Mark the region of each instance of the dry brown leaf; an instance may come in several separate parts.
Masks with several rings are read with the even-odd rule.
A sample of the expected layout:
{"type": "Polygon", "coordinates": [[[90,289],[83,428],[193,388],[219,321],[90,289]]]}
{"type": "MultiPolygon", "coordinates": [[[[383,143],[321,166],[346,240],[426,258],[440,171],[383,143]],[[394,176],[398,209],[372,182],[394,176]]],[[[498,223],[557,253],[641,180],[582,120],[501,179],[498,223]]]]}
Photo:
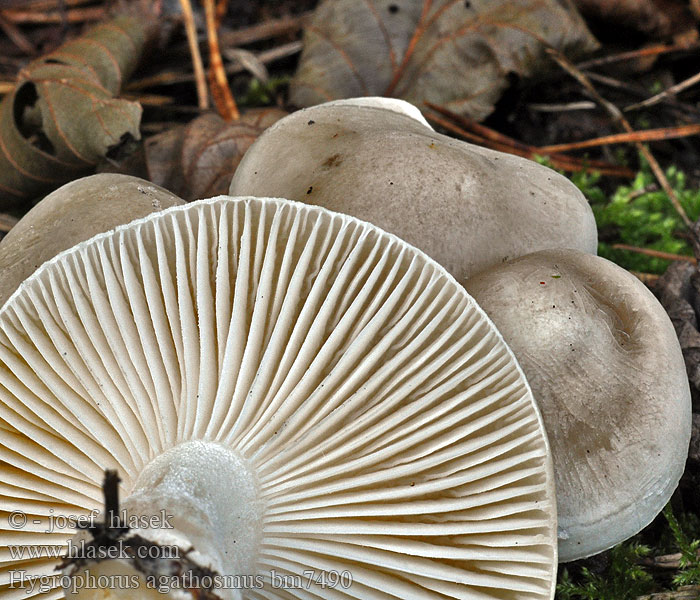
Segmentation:
{"type": "Polygon", "coordinates": [[[693,410],[700,413],[700,268],[697,263],[700,258],[700,219],[692,225],[691,236],[696,263],[681,261],[672,263],[654,286],[654,292],[666,310],[674,326],[683,352],[693,400],[693,410]]]}
{"type": "Polygon", "coordinates": [[[186,200],[213,196],[227,193],[235,169],[248,148],[265,129],[288,113],[272,108],[251,110],[243,114],[237,122],[227,123],[216,114],[202,115],[185,126],[174,128],[146,140],[144,148],[145,153],[146,177],[155,183],[164,187],[186,200]]]}
{"type": "Polygon", "coordinates": [[[690,11],[683,0],[573,0],[583,15],[606,23],[608,27],[621,26],[639,31],[653,38],[666,38],[687,30],[693,27],[690,11]]]}
{"type": "Polygon", "coordinates": [[[700,0],[690,0],[690,9],[692,13],[696,20],[700,21],[700,0]]]}
{"type": "Polygon", "coordinates": [[[63,45],[55,51],[32,62],[20,72],[15,90],[5,98],[0,108],[0,207],[6,207],[35,198],[70,180],[90,172],[99,161],[128,138],[139,139],[141,106],[137,103],[115,98],[124,81],[135,67],[152,30],[152,22],[147,19],[128,16],[121,16],[97,26],[82,36],[63,45]]]}
{"type": "Polygon", "coordinates": [[[318,7],[304,34],[304,47],[299,68],[290,86],[290,100],[297,106],[308,106],[338,98],[377,95],[399,97],[421,106],[427,101],[444,106],[450,110],[480,120],[488,115],[508,83],[507,73],[529,76],[551,66],[542,49],[547,44],[571,55],[579,56],[596,48],[597,43],[574,8],[565,0],[379,0],[325,0],[318,7]]]}
{"type": "Polygon", "coordinates": [[[682,348],[687,370],[693,398],[694,410],[700,410],[700,333],[698,323],[698,314],[700,314],[700,273],[695,265],[685,262],[676,262],[671,264],[665,273],[658,281],[654,287],[654,291],[667,312],[674,326],[682,348]]]}

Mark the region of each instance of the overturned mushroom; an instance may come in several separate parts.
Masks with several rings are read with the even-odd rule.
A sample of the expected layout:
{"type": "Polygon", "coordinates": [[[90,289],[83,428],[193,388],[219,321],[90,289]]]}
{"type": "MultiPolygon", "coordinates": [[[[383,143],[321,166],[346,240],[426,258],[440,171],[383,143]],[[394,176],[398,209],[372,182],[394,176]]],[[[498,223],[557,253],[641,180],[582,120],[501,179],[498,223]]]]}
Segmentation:
{"type": "Polygon", "coordinates": [[[284,197],[346,213],[376,224],[427,252],[460,281],[492,265],[533,251],[558,247],[569,247],[596,254],[597,232],[592,212],[583,194],[564,177],[532,161],[469,144],[434,132],[416,108],[401,100],[385,98],[362,98],[327,103],[293,113],[268,128],[248,150],[233,177],[230,194],[284,197]]]}
{"type": "Polygon", "coordinates": [[[559,527],[559,560],[568,561],[594,554],[632,536],[649,523],[669,499],[684,470],[691,430],[691,407],[688,381],[677,337],[665,311],[648,289],[635,277],[608,260],[572,250],[553,250],[530,254],[484,272],[466,281],[465,287],[490,316],[521,363],[542,412],[552,448],[555,469],[559,527]]]}
{"type": "Polygon", "coordinates": [[[354,218],[287,201],[221,198],[169,209],[91,239],[51,260],[24,282],[0,311],[0,510],[27,512],[29,526],[15,530],[2,523],[0,533],[0,592],[24,598],[39,595],[36,577],[48,577],[47,598],[59,598],[73,582],[92,581],[97,589],[77,586],[83,598],[155,597],[160,586],[174,598],[396,598],[551,599],[556,565],[556,528],[552,469],[542,423],[523,374],[495,328],[469,296],[441,267],[402,241],[354,218]],[[101,485],[105,468],[120,472],[126,525],[139,516],[162,518],[172,527],[140,527],[114,534],[131,549],[151,547],[178,549],[177,559],[156,558],[145,565],[120,556],[98,561],[73,556],[65,568],[73,579],[49,579],[57,562],[48,557],[8,559],[11,544],[39,547],[87,539],[69,527],[46,534],[52,516],[85,514],[102,506],[101,485]],[[202,573],[229,579],[211,579],[212,586],[182,588],[183,577],[202,573]],[[118,575],[141,589],[102,589],[118,575]]]}

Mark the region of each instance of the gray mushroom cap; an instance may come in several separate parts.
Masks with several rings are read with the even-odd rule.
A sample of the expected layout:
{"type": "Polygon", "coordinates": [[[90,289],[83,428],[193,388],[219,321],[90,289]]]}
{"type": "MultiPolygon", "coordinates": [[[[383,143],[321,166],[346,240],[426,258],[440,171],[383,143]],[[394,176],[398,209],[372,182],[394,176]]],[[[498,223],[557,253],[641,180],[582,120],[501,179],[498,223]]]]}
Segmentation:
{"type": "Polygon", "coordinates": [[[183,204],[183,200],[161,187],[140,178],[118,174],[98,174],[73,181],[59,188],[44,198],[20,220],[0,243],[0,307],[23,281],[45,262],[65,250],[100,233],[112,230],[117,226],[172,206],[183,204]]]}
{"type": "Polygon", "coordinates": [[[392,98],[361,98],[324,104],[292,113],[268,128],[248,150],[231,181],[230,194],[281,197],[317,205],[369,221],[421,248],[460,281],[487,267],[533,251],[557,247],[569,247],[596,254],[597,230],[591,209],[582,193],[565,177],[530,160],[476,146],[434,132],[413,105],[392,98]]]}
{"type": "Polygon", "coordinates": [[[464,285],[492,319],[520,362],[542,412],[553,453],[557,493],[560,561],[570,561],[600,552],[637,533],[655,517],[669,499],[684,470],[691,430],[691,405],[689,385],[678,340],[668,316],[651,292],[634,276],[610,261],[580,252],[562,249],[537,252],[492,268],[466,281],[464,285]]]}

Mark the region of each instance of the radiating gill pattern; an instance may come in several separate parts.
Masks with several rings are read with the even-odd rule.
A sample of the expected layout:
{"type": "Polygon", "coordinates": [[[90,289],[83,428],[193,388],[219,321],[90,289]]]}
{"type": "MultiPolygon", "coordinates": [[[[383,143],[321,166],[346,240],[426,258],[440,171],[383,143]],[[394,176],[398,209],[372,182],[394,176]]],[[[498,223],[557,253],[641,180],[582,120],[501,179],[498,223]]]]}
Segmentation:
{"type": "MultiPolygon", "coordinates": [[[[284,201],[222,197],[171,209],[88,241],[50,261],[26,281],[0,312],[0,591],[5,599],[41,595],[12,585],[12,571],[25,571],[27,576],[54,575],[55,558],[11,557],[10,546],[65,545],[73,529],[45,533],[55,516],[84,514],[102,505],[101,484],[105,468],[118,469],[126,497],[142,468],[164,451],[188,440],[213,440],[236,450],[250,465],[265,512],[256,564],[265,586],[242,590],[244,598],[365,599],[550,599],[556,563],[555,513],[551,467],[543,427],[524,377],[494,327],[466,293],[435,263],[412,247],[366,223],[314,207],[284,201]],[[324,587],[308,582],[310,572],[350,572],[352,585],[324,587]],[[14,511],[25,511],[29,522],[14,530],[7,518],[14,511]],[[305,585],[280,589],[272,578],[272,572],[305,585]]],[[[62,589],[52,589],[41,597],[63,598],[62,589]]]]}

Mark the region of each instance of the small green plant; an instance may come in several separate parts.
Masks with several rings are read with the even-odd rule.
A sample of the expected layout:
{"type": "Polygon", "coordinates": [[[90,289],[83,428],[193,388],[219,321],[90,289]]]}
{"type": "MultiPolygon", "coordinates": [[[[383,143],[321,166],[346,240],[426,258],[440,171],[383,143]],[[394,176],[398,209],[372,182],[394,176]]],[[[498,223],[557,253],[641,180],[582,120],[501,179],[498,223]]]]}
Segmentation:
{"type": "MultiPolygon", "coordinates": [[[[607,202],[592,198],[592,207],[601,236],[604,240],[611,235],[618,238],[620,243],[678,254],[692,255],[692,250],[688,241],[679,235],[685,228],[679,216],[665,193],[656,187],[653,176],[647,168],[642,168],[630,186],[619,186],[607,202]]],[[[599,254],[628,269],[653,273],[663,273],[669,264],[667,260],[613,248],[611,243],[604,241],[599,244],[599,254]]],[[[700,190],[687,190],[685,175],[673,166],[667,170],[667,177],[687,215],[694,221],[700,213],[700,190]]]]}
{"type": "Polygon", "coordinates": [[[700,548],[700,539],[691,540],[675,516],[669,503],[664,509],[664,515],[667,521],[677,549],[680,550],[681,556],[679,562],[679,570],[673,578],[674,585],[680,586],[700,584],[700,559],[697,552],[700,548]]]}
{"type": "Polygon", "coordinates": [[[275,96],[279,89],[283,86],[288,84],[291,78],[289,75],[277,76],[270,77],[265,83],[257,78],[252,78],[249,83],[246,93],[240,101],[241,106],[259,106],[273,104],[275,96]]]}
{"type": "Polygon", "coordinates": [[[634,600],[639,596],[651,591],[654,586],[654,581],[651,575],[638,563],[641,558],[648,556],[651,552],[650,547],[635,543],[624,543],[617,546],[610,551],[610,564],[606,571],[603,575],[595,573],[584,567],[577,581],[573,580],[566,569],[560,573],[556,596],[556,600],[634,600]]]}
{"type": "MultiPolygon", "coordinates": [[[[591,204],[599,232],[598,254],[630,270],[651,273],[663,273],[669,265],[669,260],[636,253],[631,251],[612,248],[618,243],[676,254],[692,255],[692,248],[687,239],[682,236],[685,226],[665,193],[659,189],[648,165],[641,156],[641,168],[630,185],[619,186],[609,197],[600,187],[600,175],[596,173],[575,173],[570,178],[584,194],[591,204]]],[[[669,182],[690,219],[695,221],[700,214],[700,189],[688,189],[686,175],[672,165],[666,173],[669,182]]],[[[539,159],[540,162],[549,166],[546,159],[539,159]]]]}
{"type": "MultiPolygon", "coordinates": [[[[640,596],[669,585],[668,578],[655,582],[651,574],[640,563],[642,559],[652,554],[652,549],[648,546],[633,542],[625,542],[610,550],[610,564],[603,574],[594,573],[586,568],[581,569],[580,575],[574,579],[565,568],[560,574],[556,590],[556,600],[635,600],[640,596]]],[[[658,540],[653,551],[655,555],[680,551],[679,567],[671,581],[673,587],[700,585],[700,559],[698,555],[700,544],[700,520],[695,514],[684,514],[677,518],[674,514],[669,503],[662,512],[669,526],[658,540]]]]}

